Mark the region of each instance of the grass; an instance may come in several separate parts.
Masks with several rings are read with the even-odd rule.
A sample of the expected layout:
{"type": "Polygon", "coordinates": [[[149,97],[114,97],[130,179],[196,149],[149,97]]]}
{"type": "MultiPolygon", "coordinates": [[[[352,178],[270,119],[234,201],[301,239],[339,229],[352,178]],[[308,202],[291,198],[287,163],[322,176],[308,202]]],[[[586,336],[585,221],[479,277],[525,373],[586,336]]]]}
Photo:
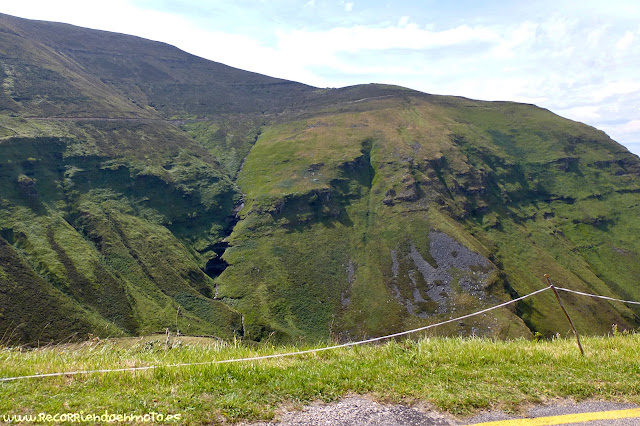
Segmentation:
{"type": "MultiPolygon", "coordinates": [[[[386,343],[382,345],[355,347],[260,361],[176,367],[162,367],[148,371],[81,375],[5,382],[0,387],[0,415],[69,412],[139,414],[151,413],[180,414],[184,423],[195,424],[229,421],[273,419],[278,409],[285,407],[298,408],[313,401],[334,401],[351,394],[369,394],[379,401],[408,404],[425,402],[437,409],[464,417],[483,409],[498,409],[515,413],[523,406],[556,398],[595,399],[640,403],[640,367],[637,348],[640,343],[640,333],[618,333],[615,329],[611,337],[584,337],[585,357],[580,356],[573,339],[499,341],[476,338],[426,338],[386,343]]],[[[64,371],[191,363],[249,357],[300,350],[308,347],[249,346],[197,338],[171,339],[148,337],[143,339],[121,339],[24,351],[8,348],[0,349],[0,376],[4,377],[64,371]]]]}

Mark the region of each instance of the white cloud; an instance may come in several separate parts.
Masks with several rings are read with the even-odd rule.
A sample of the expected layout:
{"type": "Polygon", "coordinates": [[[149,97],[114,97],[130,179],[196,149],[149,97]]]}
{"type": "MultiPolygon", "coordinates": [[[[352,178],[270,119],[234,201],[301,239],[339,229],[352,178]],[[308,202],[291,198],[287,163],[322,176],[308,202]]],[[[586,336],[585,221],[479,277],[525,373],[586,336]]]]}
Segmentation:
{"type": "Polygon", "coordinates": [[[399,27],[405,27],[409,24],[410,20],[410,17],[408,16],[403,16],[399,19],[398,26],[399,27]]]}
{"type": "Polygon", "coordinates": [[[624,79],[626,80],[620,80],[608,82],[591,92],[591,96],[595,102],[599,102],[611,97],[629,94],[640,91],[640,80],[624,79]]]}
{"type": "Polygon", "coordinates": [[[278,32],[278,49],[284,51],[295,51],[299,52],[310,49],[314,51],[335,52],[353,52],[365,50],[375,51],[393,49],[400,49],[419,50],[450,46],[473,42],[495,42],[499,41],[499,36],[489,29],[480,27],[475,28],[464,25],[442,31],[432,31],[420,28],[415,24],[407,23],[403,26],[371,27],[367,26],[339,27],[324,31],[291,30],[278,32]]]}
{"type": "MultiPolygon", "coordinates": [[[[609,129],[618,134],[624,134],[628,135],[629,134],[640,133],[640,118],[635,120],[630,120],[630,121],[618,124],[608,125],[602,127],[609,129]]],[[[640,144],[640,141],[636,142],[640,144]]]]}
{"type": "Polygon", "coordinates": [[[626,141],[625,146],[633,153],[640,156],[640,118],[616,124],[603,124],[597,127],[604,131],[613,139],[617,141],[626,141]]]}
{"type": "Polygon", "coordinates": [[[510,31],[508,30],[494,50],[494,54],[502,58],[507,58],[515,56],[516,54],[515,50],[520,47],[531,44],[535,39],[538,28],[538,24],[530,22],[524,22],[510,31]]]}
{"type": "Polygon", "coordinates": [[[602,120],[602,115],[600,111],[600,107],[595,105],[587,105],[585,106],[580,106],[564,109],[556,110],[556,113],[567,118],[582,122],[594,122],[602,120]]]}
{"type": "Polygon", "coordinates": [[[623,124],[619,129],[619,131],[623,132],[630,133],[640,132],[640,119],[636,119],[638,120],[633,120],[623,124]]]}
{"type": "Polygon", "coordinates": [[[597,27],[589,30],[587,34],[587,48],[594,49],[598,48],[605,34],[605,28],[601,27],[597,27]]]}
{"type": "Polygon", "coordinates": [[[344,10],[347,12],[351,12],[353,8],[354,4],[355,3],[350,2],[346,2],[344,6],[344,10]]]}
{"type": "Polygon", "coordinates": [[[571,19],[563,15],[553,15],[545,21],[542,22],[540,26],[546,37],[552,40],[562,40],[567,38],[573,31],[577,23],[575,19],[571,19]]]}
{"type": "Polygon", "coordinates": [[[633,32],[629,31],[626,31],[624,35],[616,44],[616,48],[619,50],[625,50],[629,47],[630,47],[633,42],[635,37],[633,32]]]}

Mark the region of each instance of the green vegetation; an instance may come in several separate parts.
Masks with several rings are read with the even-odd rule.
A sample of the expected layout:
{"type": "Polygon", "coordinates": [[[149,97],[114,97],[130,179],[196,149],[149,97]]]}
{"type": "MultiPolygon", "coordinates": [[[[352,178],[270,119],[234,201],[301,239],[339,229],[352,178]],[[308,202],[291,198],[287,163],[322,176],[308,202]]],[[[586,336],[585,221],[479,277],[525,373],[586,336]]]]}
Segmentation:
{"type": "MultiPolygon", "coordinates": [[[[384,99],[358,103],[356,109],[322,110],[317,116],[266,126],[246,160],[237,182],[247,199],[225,257],[230,266],[217,280],[220,296],[245,314],[246,331],[253,339],[379,335],[414,327],[454,313],[466,313],[512,296],[526,294],[544,286],[544,272],[569,288],[638,300],[637,286],[632,276],[637,270],[640,248],[629,230],[640,227],[638,160],[609,142],[600,132],[531,106],[411,95],[384,99]],[[448,249],[458,244],[472,251],[473,263],[465,267],[459,249],[448,249]],[[252,286],[246,286],[246,277],[251,277],[252,286]]],[[[447,329],[442,333],[510,338],[530,335],[530,329],[551,337],[564,320],[553,308],[552,295],[519,304],[516,313],[524,323],[507,310],[494,322],[476,321],[447,329]]],[[[612,323],[635,325],[638,312],[593,301],[570,300],[577,308],[578,323],[592,334],[604,333],[612,323]]]]}
{"type": "Polygon", "coordinates": [[[204,147],[218,160],[230,177],[235,177],[239,172],[243,162],[258,137],[261,125],[259,117],[243,116],[239,117],[224,117],[220,120],[184,120],[180,128],[204,147]]]}
{"type": "Polygon", "coordinates": [[[175,325],[177,311],[179,327],[192,333],[230,337],[241,329],[241,317],[227,306],[211,299],[214,286],[212,280],[201,271],[210,256],[215,256],[209,248],[222,238],[229,223],[232,210],[239,197],[234,184],[214,165],[182,149],[158,163],[139,159],[145,148],[144,142],[123,135],[125,129],[119,129],[120,140],[126,143],[135,141],[139,149],[135,157],[77,154],[75,147],[78,141],[58,138],[11,138],[0,143],[0,170],[4,206],[0,216],[3,242],[10,244],[6,250],[11,263],[0,265],[2,285],[12,289],[0,299],[3,316],[2,332],[23,343],[35,344],[39,341],[55,341],[68,336],[69,327],[77,333],[76,339],[86,339],[89,333],[105,336],[154,332],[175,325]],[[37,294],[28,289],[38,286],[37,294]],[[46,304],[46,309],[34,309],[46,304]],[[30,293],[34,299],[24,298],[30,293]]]}
{"type": "MultiPolygon", "coordinates": [[[[170,46],[128,36],[0,15],[0,257],[0,333],[16,343],[37,345],[70,337],[142,335],[169,329],[227,339],[311,344],[332,339],[340,341],[392,333],[475,311],[545,287],[543,273],[564,287],[625,299],[640,300],[640,240],[640,160],[598,130],[562,118],[536,106],[429,95],[394,86],[370,84],[337,89],[321,89],[234,69],[187,54],[170,46]]],[[[566,326],[549,293],[487,316],[446,326],[437,332],[449,336],[482,336],[504,339],[553,335],[566,326]]],[[[586,334],[603,335],[613,323],[627,329],[640,326],[640,310],[566,295],[575,322],[586,334]]]]}
{"type": "Polygon", "coordinates": [[[0,414],[66,413],[70,412],[128,414],[180,414],[185,424],[217,423],[242,420],[271,420],[280,407],[298,408],[313,401],[331,402],[352,394],[367,394],[384,402],[409,404],[425,402],[437,409],[459,416],[467,416],[484,409],[498,409],[513,413],[531,403],[540,403],[557,398],[570,398],[578,401],[593,398],[624,402],[640,403],[638,355],[639,335],[618,333],[613,337],[583,339],[586,355],[581,357],[573,339],[556,338],[548,341],[514,340],[510,341],[452,338],[425,338],[415,341],[390,342],[380,346],[361,346],[288,357],[247,362],[171,367],[166,365],[204,362],[267,355],[311,348],[306,346],[253,348],[242,345],[191,338],[153,338],[86,342],[82,345],[49,347],[25,352],[7,348],[0,350],[0,377],[78,370],[107,369],[156,365],[161,367],[148,371],[79,375],[4,382],[0,388],[0,414]]]}

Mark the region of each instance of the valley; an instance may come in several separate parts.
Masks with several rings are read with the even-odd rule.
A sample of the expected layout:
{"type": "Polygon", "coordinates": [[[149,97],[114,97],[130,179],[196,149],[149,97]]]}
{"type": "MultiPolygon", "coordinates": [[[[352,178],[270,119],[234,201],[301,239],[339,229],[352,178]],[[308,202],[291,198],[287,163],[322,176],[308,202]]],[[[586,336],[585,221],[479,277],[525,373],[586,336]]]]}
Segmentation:
{"type": "MultiPolygon", "coordinates": [[[[135,336],[167,331],[257,342],[303,342],[344,341],[388,334],[433,323],[519,297],[545,286],[544,273],[566,288],[630,300],[640,300],[640,219],[640,159],[597,129],[561,117],[533,105],[426,94],[396,86],[369,84],[334,89],[320,88],[239,70],[194,56],[167,45],[130,36],[0,15],[0,332],[5,343],[26,345],[101,337],[135,336]]],[[[499,310],[495,315],[449,325],[436,332],[448,336],[482,336],[499,339],[550,337],[566,332],[566,321],[549,294],[499,310]]],[[[576,324],[585,334],[608,334],[613,324],[628,329],[640,327],[640,309],[566,296],[576,324]]]]}

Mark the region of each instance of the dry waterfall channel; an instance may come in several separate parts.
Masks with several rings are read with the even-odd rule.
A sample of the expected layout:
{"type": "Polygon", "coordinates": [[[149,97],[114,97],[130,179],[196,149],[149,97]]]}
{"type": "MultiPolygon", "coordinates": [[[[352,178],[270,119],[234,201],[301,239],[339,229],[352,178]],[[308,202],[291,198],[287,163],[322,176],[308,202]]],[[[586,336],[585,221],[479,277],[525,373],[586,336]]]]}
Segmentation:
{"type": "MultiPolygon", "coordinates": [[[[203,269],[203,272],[213,279],[214,279],[221,275],[229,265],[223,258],[225,252],[230,246],[226,240],[232,233],[235,227],[240,220],[240,213],[244,207],[246,194],[245,194],[238,188],[241,194],[241,199],[236,205],[233,210],[233,217],[225,231],[225,237],[211,247],[216,256],[209,259],[203,269]]],[[[248,154],[243,159],[233,179],[235,184],[245,164],[248,154]]],[[[257,141],[262,131],[258,131],[253,142],[254,146],[257,141]]],[[[214,297],[217,298],[217,286],[214,297]]]]}

